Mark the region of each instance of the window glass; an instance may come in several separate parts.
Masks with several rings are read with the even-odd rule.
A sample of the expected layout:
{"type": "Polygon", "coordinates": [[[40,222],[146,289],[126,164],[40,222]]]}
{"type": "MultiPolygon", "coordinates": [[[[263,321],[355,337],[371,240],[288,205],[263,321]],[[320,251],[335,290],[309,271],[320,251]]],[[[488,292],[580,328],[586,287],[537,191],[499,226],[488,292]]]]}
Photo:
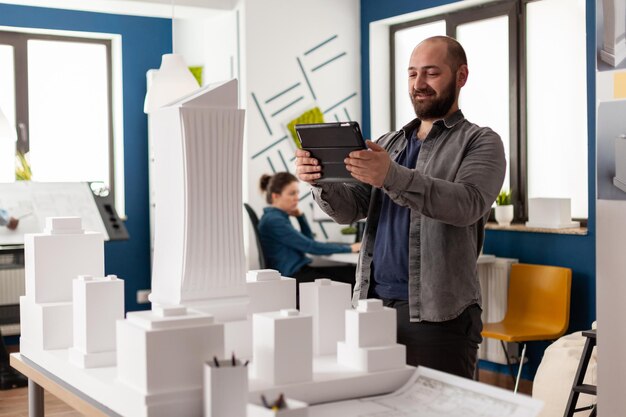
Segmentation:
{"type": "MultiPolygon", "coordinates": [[[[468,120],[480,126],[487,126],[499,134],[503,141],[508,167],[509,165],[510,121],[509,106],[510,99],[509,86],[509,23],[508,16],[501,16],[460,25],[457,28],[457,38],[464,48],[468,59],[469,74],[468,81],[461,91],[459,106],[468,120]]],[[[508,168],[502,189],[511,189],[508,168]]]]}
{"type": "Polygon", "coordinates": [[[110,186],[109,165],[109,128],[107,56],[106,47],[101,44],[39,40],[28,40],[29,115],[30,123],[30,160],[35,181],[100,181],[110,186]]]}
{"type": "Polygon", "coordinates": [[[10,45],[4,45],[0,44],[0,108],[11,124],[15,125],[15,86],[14,63],[14,48],[10,45]]]}
{"type": "Polygon", "coordinates": [[[588,217],[587,105],[585,1],[579,0],[544,0],[527,4],[527,107],[528,197],[547,197],[572,198],[572,216],[576,218],[588,217]]]}
{"type": "Polygon", "coordinates": [[[545,197],[570,198],[572,202],[571,213],[574,218],[588,218],[588,157],[585,0],[552,0],[530,1],[518,0],[456,11],[428,19],[440,19],[433,23],[412,22],[415,26],[407,27],[407,23],[397,25],[392,40],[395,52],[394,127],[399,128],[413,117],[406,91],[405,82],[401,74],[415,41],[409,34],[414,33],[422,38],[443,33],[444,28],[462,43],[468,56],[469,79],[460,96],[460,106],[468,120],[479,125],[490,127],[502,137],[508,165],[503,189],[512,189],[516,198],[516,220],[525,220],[527,215],[526,198],[545,197]],[[516,18],[518,5],[523,5],[521,21],[527,25],[522,32],[516,18]],[[526,37],[518,43],[510,42],[511,38],[520,39],[523,33],[526,37]]]}
{"type": "MultiPolygon", "coordinates": [[[[0,44],[0,108],[8,123],[10,128],[15,129],[15,88],[14,65],[14,51],[12,46],[0,44]]],[[[10,138],[0,138],[0,182],[12,182],[15,178],[15,142],[10,138]]]]}
{"type": "Polygon", "coordinates": [[[394,60],[395,70],[394,74],[395,78],[395,124],[394,129],[399,129],[415,118],[415,114],[409,97],[408,82],[408,68],[410,56],[415,46],[420,42],[428,37],[446,34],[446,26],[445,21],[436,21],[434,22],[412,27],[395,32],[394,38],[395,56],[394,60]]]}

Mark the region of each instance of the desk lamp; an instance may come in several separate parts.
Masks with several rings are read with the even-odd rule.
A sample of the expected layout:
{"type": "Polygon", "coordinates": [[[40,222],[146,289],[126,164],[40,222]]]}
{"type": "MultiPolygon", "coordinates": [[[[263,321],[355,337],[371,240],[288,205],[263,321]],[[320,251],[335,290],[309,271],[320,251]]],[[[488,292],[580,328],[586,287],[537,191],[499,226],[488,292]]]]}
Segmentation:
{"type": "MultiPolygon", "coordinates": [[[[199,87],[198,83],[186,64],[181,54],[172,53],[163,55],[161,65],[158,71],[156,71],[152,80],[149,84],[144,104],[144,113],[149,114],[161,107],[176,100],[181,97],[190,93],[199,87]]],[[[172,1],[172,52],[174,49],[174,4],[172,1]]],[[[150,78],[150,73],[147,77],[150,78]]]]}

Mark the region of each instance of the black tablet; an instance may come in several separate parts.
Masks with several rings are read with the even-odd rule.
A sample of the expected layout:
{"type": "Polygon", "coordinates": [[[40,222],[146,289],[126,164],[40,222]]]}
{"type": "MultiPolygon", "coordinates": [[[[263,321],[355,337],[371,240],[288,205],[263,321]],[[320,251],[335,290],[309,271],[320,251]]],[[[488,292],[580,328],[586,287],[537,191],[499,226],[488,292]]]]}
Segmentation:
{"type": "Polygon", "coordinates": [[[344,161],[351,151],[367,149],[358,122],[345,122],[314,124],[298,124],[295,127],[302,149],[309,151],[312,157],[318,159],[322,168],[322,177],[315,182],[356,182],[357,180],[351,176],[350,172],[346,169],[344,161]]]}

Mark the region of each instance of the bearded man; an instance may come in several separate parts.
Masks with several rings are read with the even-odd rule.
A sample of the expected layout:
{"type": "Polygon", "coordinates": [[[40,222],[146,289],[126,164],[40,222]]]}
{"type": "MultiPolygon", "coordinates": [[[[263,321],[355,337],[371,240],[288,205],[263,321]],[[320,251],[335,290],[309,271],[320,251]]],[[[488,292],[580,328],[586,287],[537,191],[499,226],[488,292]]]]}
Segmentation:
{"type": "Polygon", "coordinates": [[[323,210],[339,223],[344,224],[367,218],[357,271],[354,299],[381,298],[385,306],[396,308],[398,342],[407,345],[407,364],[420,365],[471,378],[476,367],[478,346],[482,340],[481,295],[477,272],[477,261],[484,239],[484,228],[491,206],[502,187],[506,166],[503,145],[499,135],[488,128],[478,126],[466,120],[458,106],[459,93],[467,81],[469,72],[465,52],[457,41],[449,37],[437,36],[425,40],[416,46],[411,55],[408,71],[408,87],[416,118],[400,130],[387,133],[375,142],[367,141],[368,150],[352,152],[345,161],[346,167],[360,183],[315,183],[322,173],[319,162],[303,149],[296,152],[296,170],[298,178],[311,184],[314,198],[323,210]]]}

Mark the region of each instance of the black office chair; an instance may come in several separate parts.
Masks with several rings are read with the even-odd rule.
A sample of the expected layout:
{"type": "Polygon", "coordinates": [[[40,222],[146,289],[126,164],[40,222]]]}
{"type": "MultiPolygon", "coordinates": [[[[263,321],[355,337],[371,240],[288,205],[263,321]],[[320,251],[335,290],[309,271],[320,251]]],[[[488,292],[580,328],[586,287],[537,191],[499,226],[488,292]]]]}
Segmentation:
{"type": "Polygon", "coordinates": [[[255,235],[257,246],[259,261],[259,269],[266,269],[267,262],[266,261],[261,243],[259,234],[258,229],[259,219],[254,210],[249,204],[243,203],[245,209],[249,217],[252,224],[255,235]]]}

